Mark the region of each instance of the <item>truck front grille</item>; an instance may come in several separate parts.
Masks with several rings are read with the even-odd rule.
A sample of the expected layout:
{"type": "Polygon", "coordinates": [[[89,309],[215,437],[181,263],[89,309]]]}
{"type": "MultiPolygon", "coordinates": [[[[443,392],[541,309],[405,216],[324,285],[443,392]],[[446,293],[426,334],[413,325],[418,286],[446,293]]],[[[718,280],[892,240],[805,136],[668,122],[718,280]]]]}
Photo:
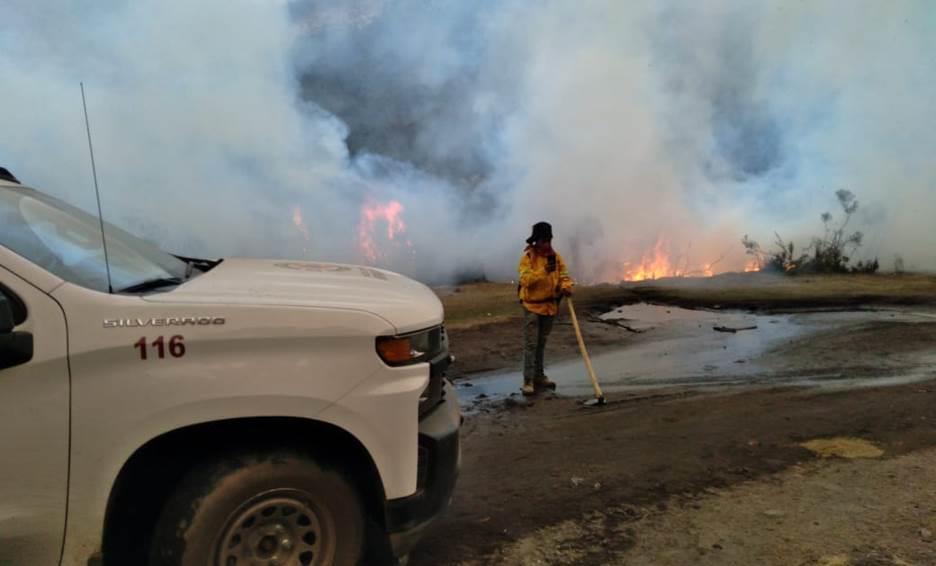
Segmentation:
{"type": "Polygon", "coordinates": [[[444,383],[445,373],[450,363],[450,357],[446,333],[444,327],[439,327],[437,337],[439,341],[438,355],[430,362],[430,376],[428,385],[421,395],[419,405],[419,416],[421,417],[429,412],[444,400],[444,383]]]}

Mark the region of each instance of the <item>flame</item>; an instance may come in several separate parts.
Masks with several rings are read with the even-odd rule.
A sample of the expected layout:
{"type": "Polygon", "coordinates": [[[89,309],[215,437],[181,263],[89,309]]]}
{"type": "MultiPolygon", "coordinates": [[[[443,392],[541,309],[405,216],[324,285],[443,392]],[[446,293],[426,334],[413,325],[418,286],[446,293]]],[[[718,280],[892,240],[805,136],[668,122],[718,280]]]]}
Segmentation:
{"type": "Polygon", "coordinates": [[[406,225],[402,217],[404,206],[398,201],[393,200],[383,203],[367,200],[362,207],[358,231],[358,246],[363,257],[371,263],[375,263],[385,256],[378,245],[378,222],[383,221],[387,241],[394,242],[407,248],[412,248],[411,242],[405,239],[406,225]]]}
{"type": "Polygon", "coordinates": [[[310,235],[307,227],[304,222],[301,208],[298,206],[293,206],[293,214],[292,218],[293,222],[297,229],[302,235],[306,241],[310,241],[310,235]]]}
{"type": "Polygon", "coordinates": [[[753,259],[746,264],[744,268],[744,272],[757,272],[761,271],[761,266],[759,260],[753,259]]]}
{"type": "MultiPolygon", "coordinates": [[[[669,247],[665,238],[660,236],[650,250],[645,253],[638,262],[624,262],[623,269],[618,272],[618,277],[626,281],[638,281],[653,280],[668,277],[710,277],[725,270],[721,264],[725,256],[700,264],[690,264],[689,257],[673,257],[669,252],[669,247]]],[[[751,271],[760,270],[756,261],[745,266],[745,271],[751,271]]]]}
{"type": "Polygon", "coordinates": [[[651,250],[644,254],[638,265],[634,267],[629,267],[630,262],[625,263],[625,270],[622,278],[626,281],[638,281],[651,280],[666,277],[675,277],[682,276],[683,272],[671,262],[669,255],[665,250],[665,242],[663,238],[659,238],[651,250]]]}

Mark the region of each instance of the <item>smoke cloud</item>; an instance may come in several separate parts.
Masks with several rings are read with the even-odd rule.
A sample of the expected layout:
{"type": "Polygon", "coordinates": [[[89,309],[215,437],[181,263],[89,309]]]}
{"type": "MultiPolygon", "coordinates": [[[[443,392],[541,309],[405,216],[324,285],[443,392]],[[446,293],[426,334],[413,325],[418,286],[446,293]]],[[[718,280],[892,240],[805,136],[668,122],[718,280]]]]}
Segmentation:
{"type": "Polygon", "coordinates": [[[6,135],[0,146],[0,163],[31,184],[92,211],[94,204],[78,82],[85,81],[106,218],[176,252],[207,257],[250,255],[365,262],[359,239],[362,208],[398,200],[407,231],[391,242],[381,219],[373,226],[379,264],[436,283],[471,274],[509,280],[530,227],[539,219],[553,222],[558,245],[582,280],[616,280],[656,249],[684,272],[735,270],[745,266],[741,235],[769,242],[775,232],[802,242],[819,229],[819,213],[836,208],[834,190],[851,189],[862,203],[853,225],[867,234],[863,255],[880,258],[885,269],[899,252],[910,269],[936,269],[933,239],[936,120],[936,14],[926,0],[787,3],[732,0],[651,3],[482,0],[475,2],[360,0],[339,3],[307,0],[100,1],[7,0],[0,29],[0,114],[6,135]]]}

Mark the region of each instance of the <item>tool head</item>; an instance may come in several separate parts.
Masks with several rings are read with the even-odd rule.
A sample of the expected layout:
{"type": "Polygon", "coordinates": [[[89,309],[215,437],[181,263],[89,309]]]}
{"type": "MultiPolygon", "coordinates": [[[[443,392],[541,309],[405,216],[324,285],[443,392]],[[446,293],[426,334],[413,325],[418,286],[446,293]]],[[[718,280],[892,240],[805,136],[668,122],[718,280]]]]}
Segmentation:
{"type": "Polygon", "coordinates": [[[607,404],[606,400],[604,396],[600,396],[583,402],[583,406],[591,408],[592,407],[598,407],[603,406],[607,404]]]}

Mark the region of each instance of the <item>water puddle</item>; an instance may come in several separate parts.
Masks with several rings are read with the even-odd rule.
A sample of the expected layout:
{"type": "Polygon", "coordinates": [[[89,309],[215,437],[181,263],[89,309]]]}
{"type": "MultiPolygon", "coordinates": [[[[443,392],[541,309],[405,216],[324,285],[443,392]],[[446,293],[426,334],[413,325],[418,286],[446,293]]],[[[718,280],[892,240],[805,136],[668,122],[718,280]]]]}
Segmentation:
{"type": "MultiPolygon", "coordinates": [[[[623,306],[599,317],[639,333],[639,338],[618,350],[607,351],[592,357],[593,366],[606,393],[643,390],[664,387],[704,387],[746,385],[826,385],[847,382],[854,386],[880,384],[886,378],[895,383],[915,381],[932,377],[933,371],[923,371],[909,375],[890,375],[885,371],[873,376],[845,375],[842,368],[817,368],[811,372],[784,372],[763,362],[761,358],[766,352],[817,331],[873,320],[924,320],[932,314],[897,311],[852,311],[816,312],[773,315],[726,311],[693,310],[649,304],[623,306]]],[[[460,397],[466,407],[517,396],[523,375],[518,370],[480,374],[457,384],[460,397]]],[[[558,385],[558,391],[565,396],[589,396],[593,391],[581,357],[552,364],[547,360],[547,373],[558,385]]]]}

